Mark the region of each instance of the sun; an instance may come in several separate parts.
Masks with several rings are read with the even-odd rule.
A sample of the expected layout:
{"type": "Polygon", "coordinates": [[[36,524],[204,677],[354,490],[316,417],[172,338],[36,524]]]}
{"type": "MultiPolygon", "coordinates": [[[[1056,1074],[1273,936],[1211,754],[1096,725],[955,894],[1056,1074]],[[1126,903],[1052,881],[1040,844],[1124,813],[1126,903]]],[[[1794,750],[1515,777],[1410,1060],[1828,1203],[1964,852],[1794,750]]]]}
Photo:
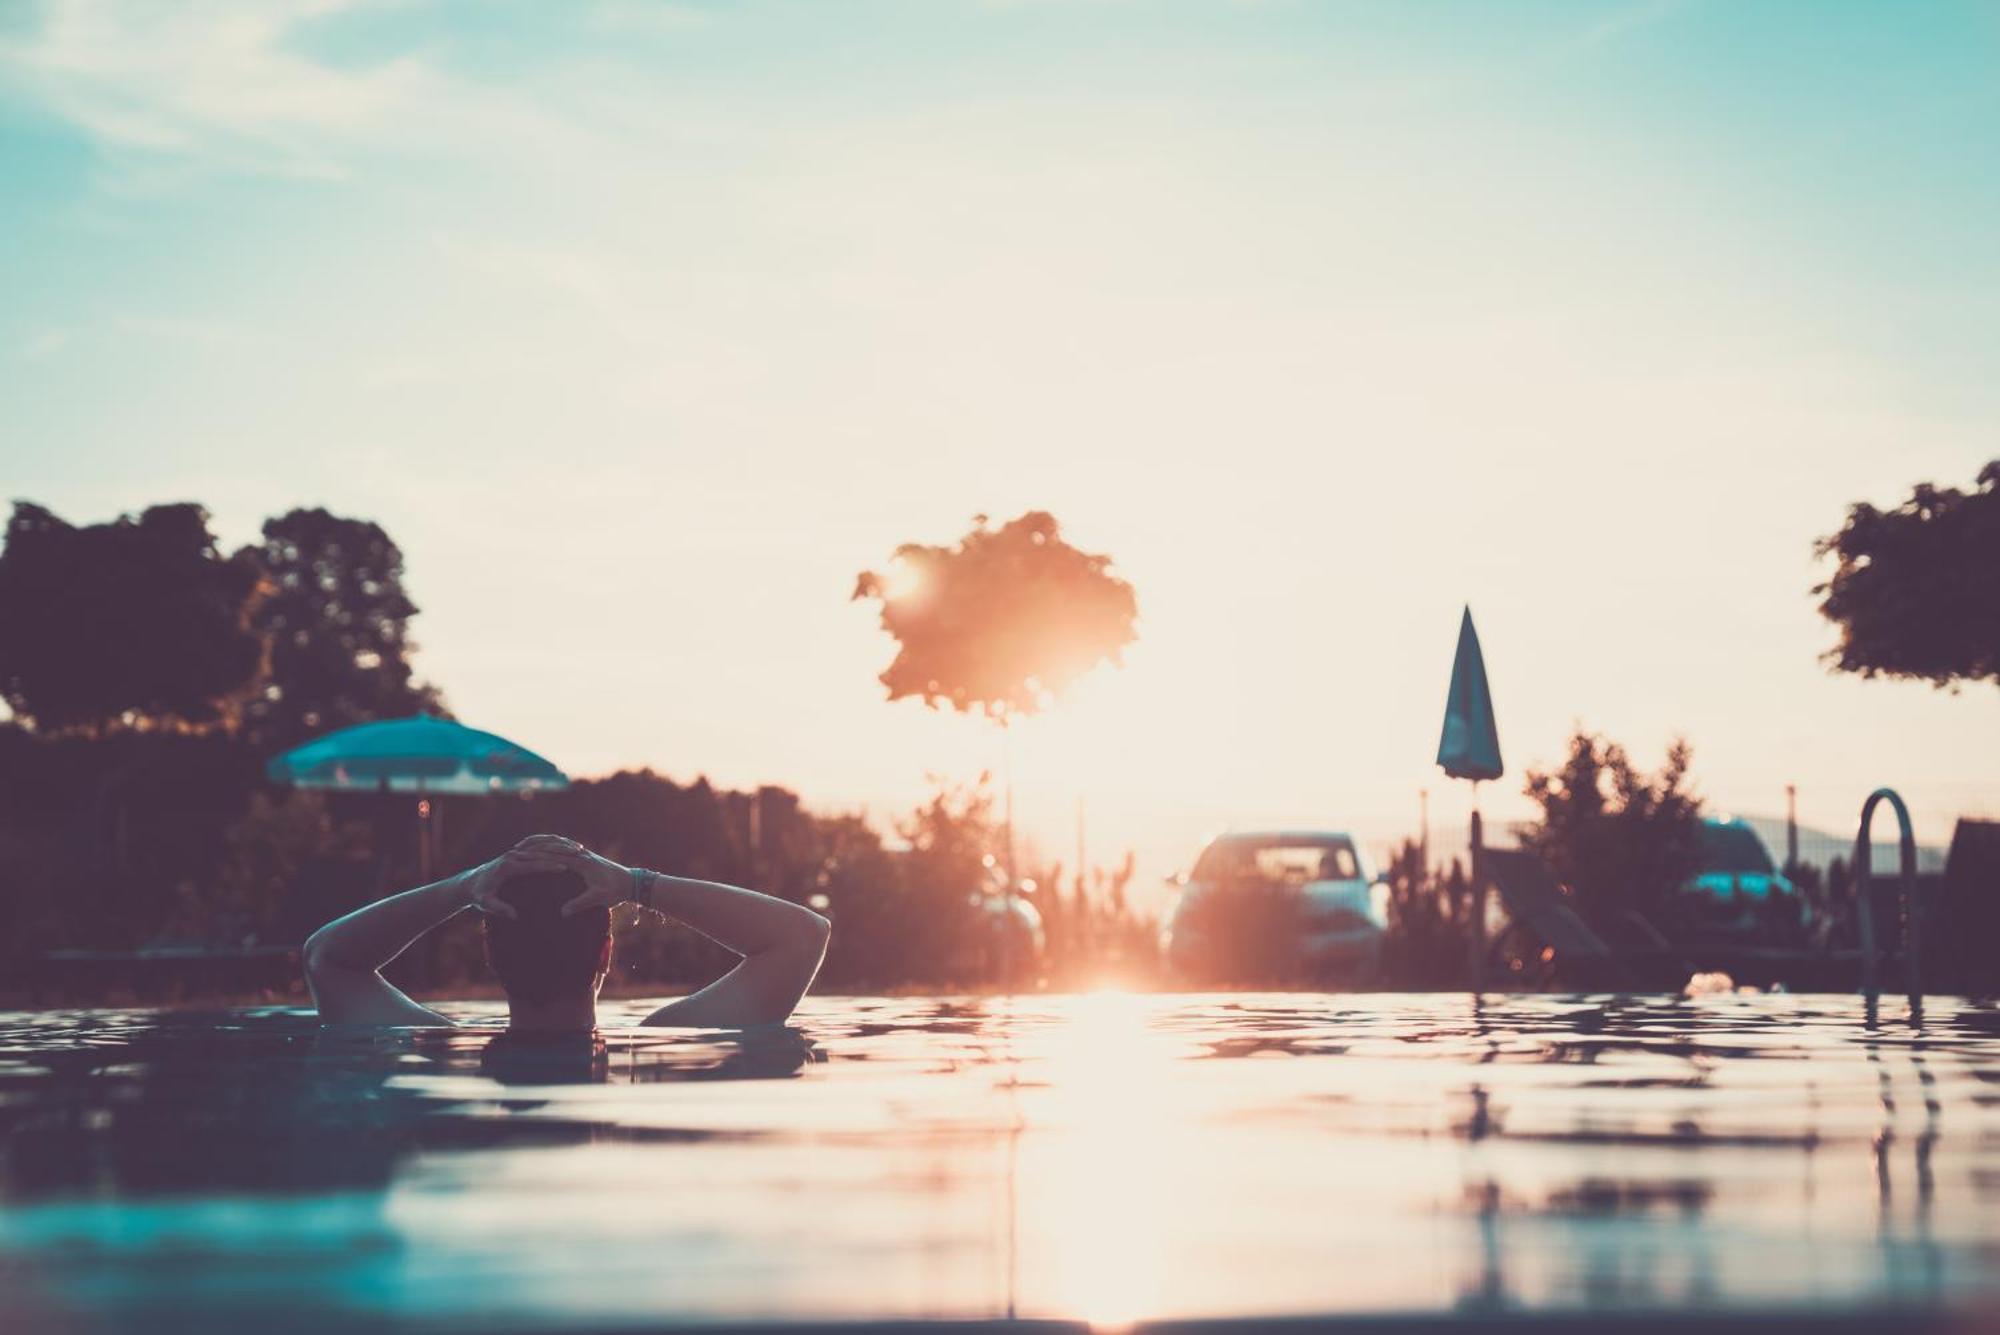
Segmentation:
{"type": "Polygon", "coordinates": [[[893,602],[913,598],[923,591],[925,584],[923,572],[913,563],[899,556],[889,562],[882,575],[882,595],[885,600],[893,602]]]}

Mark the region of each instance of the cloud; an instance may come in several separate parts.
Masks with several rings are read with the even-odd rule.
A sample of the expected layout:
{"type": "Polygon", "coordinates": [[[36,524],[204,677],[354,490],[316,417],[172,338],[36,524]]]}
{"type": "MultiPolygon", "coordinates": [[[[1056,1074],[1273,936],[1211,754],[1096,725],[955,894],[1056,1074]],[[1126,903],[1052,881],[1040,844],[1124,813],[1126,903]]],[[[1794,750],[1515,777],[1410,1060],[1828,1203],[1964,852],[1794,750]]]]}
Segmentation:
{"type": "Polygon", "coordinates": [[[696,5],[665,0],[601,0],[587,10],[587,20],[592,28],[603,32],[628,33],[680,34],[709,25],[712,15],[696,5]]]}
{"type": "Polygon", "coordinates": [[[207,348],[213,348],[245,342],[251,337],[249,331],[223,323],[170,316],[161,316],[132,313],[119,313],[112,318],[111,325],[119,333],[155,339],[171,343],[207,348]]]}
{"type": "Polygon", "coordinates": [[[481,276],[575,299],[597,307],[612,304],[630,281],[604,253],[457,234],[436,237],[436,246],[448,261],[481,276]]]}
{"type": "Polygon", "coordinates": [[[54,356],[71,344],[74,338],[73,331],[61,328],[49,328],[37,332],[23,340],[18,346],[19,355],[25,359],[38,360],[54,356]]]}
{"type": "Polygon", "coordinates": [[[338,177],[341,166],[327,151],[326,138],[376,123],[406,92],[415,72],[401,62],[364,72],[335,71],[288,52],[284,43],[297,24],[335,8],[321,0],[285,0],[255,10],[199,1],[166,5],[121,4],[111,0],[51,0],[33,37],[0,49],[0,69],[41,97],[47,106],[114,150],[140,154],[195,155],[248,169],[308,177],[338,177]]]}
{"type": "Polygon", "coordinates": [[[0,45],[0,77],[89,135],[105,150],[118,186],[146,191],[195,173],[222,172],[332,181],[347,179],[356,153],[369,145],[469,142],[468,126],[504,142],[518,142],[530,117],[443,75],[415,56],[403,55],[363,68],[342,68],[312,59],[297,46],[306,25],[360,6],[368,0],[276,0],[251,7],[218,0],[177,0],[170,4],[107,0],[48,0],[29,36],[0,45]]]}
{"type": "Polygon", "coordinates": [[[1603,14],[1590,23],[1568,48],[1572,52],[1592,49],[1617,40],[1627,33],[1654,25],[1676,17],[1686,6],[1686,0],[1640,0],[1640,2],[1603,14]]]}

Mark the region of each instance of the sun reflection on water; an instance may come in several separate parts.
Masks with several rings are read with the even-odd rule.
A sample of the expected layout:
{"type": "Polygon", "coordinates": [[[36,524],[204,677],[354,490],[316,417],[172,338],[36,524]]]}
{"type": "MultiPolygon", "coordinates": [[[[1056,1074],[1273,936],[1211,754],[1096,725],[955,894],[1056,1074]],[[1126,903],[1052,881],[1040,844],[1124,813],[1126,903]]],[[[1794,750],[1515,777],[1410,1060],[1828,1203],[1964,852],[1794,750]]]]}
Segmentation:
{"type": "Polygon", "coordinates": [[[1150,1026],[1149,998],[1108,990],[1071,999],[1064,1020],[1044,1038],[1024,1102],[1032,1121],[1019,1156],[1019,1182],[1024,1273],[1055,1314],[1082,1320],[1099,1329],[1122,1329],[1158,1310],[1174,1205],[1167,1190],[1176,1149],[1178,1120],[1166,1115],[1176,1044],[1150,1026]]]}

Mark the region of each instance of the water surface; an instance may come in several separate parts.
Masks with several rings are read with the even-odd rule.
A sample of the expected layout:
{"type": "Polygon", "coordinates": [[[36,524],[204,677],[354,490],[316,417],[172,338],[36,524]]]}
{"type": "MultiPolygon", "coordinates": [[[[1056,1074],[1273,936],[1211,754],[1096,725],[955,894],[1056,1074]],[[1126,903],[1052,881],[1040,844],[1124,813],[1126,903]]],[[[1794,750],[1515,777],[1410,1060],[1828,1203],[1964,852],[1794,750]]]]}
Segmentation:
{"type": "Polygon", "coordinates": [[[0,1014],[0,1313],[8,1330],[210,1328],[293,1315],[500,1330],[762,1320],[1036,1316],[1118,1327],[1147,1319],[1259,1315],[1636,1313],[1663,1309],[1992,1313],[2000,1288],[2000,1014],[1986,1004],[1934,999],[1918,1026],[1896,1004],[1870,1029],[1853,998],[1782,996],[1686,1000],[1430,995],[1102,995],[1016,999],[808,999],[790,1029],[756,1036],[623,1028],[655,1003],[607,1003],[601,1044],[496,1046],[497,1005],[442,1006],[473,1026],[459,1031],[323,1031],[297,1010],[0,1014]]]}

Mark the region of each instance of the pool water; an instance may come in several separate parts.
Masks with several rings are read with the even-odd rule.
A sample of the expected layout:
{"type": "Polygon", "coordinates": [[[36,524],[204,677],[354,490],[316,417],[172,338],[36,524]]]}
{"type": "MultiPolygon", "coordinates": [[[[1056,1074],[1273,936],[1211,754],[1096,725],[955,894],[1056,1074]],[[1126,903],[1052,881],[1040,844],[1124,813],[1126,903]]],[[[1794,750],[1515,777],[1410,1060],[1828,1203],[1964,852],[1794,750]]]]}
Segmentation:
{"type": "Polygon", "coordinates": [[[1108,1327],[1173,1318],[1400,1315],[1491,1323],[1522,1314],[1633,1318],[1648,1313],[1882,1314],[1987,1325],[2000,1304],[2000,1016],[1989,1004],[1935,999],[1917,1024],[1895,1003],[1871,1029],[1855,998],[1816,996],[1664,998],[1103,994],[1015,999],[809,999],[787,1030],[755,1036],[624,1028],[653,1002],[607,1003],[600,1043],[498,1044],[499,1006],[442,1006],[472,1027],[449,1031],[324,1032],[300,1011],[0,1013],[0,1326],[7,1330],[315,1329],[354,1325],[501,1331],[811,1320],[1041,1317],[1108,1327]]]}

